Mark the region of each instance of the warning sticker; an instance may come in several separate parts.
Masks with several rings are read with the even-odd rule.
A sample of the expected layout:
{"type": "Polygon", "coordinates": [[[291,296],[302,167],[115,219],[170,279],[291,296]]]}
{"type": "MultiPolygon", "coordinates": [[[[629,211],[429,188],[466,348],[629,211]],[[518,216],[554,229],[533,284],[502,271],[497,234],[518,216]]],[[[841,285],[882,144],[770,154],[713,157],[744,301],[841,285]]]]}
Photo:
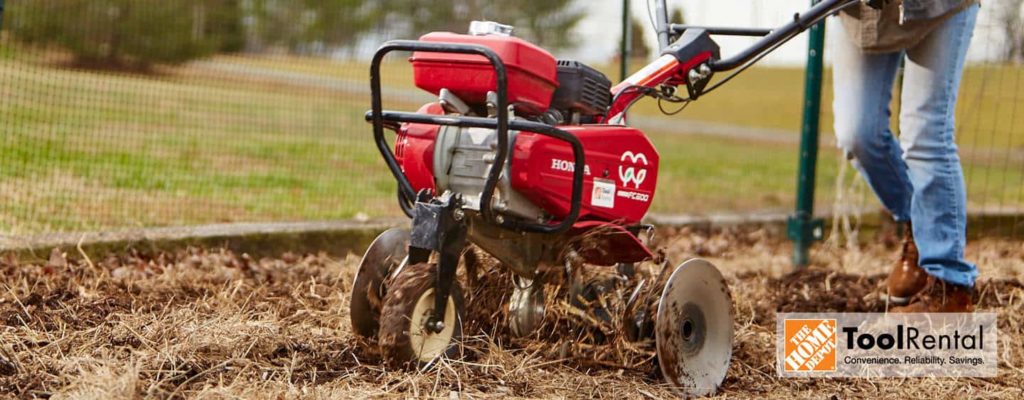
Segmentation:
{"type": "Polygon", "coordinates": [[[610,208],[614,208],[614,204],[616,191],[616,186],[614,180],[594,179],[591,201],[591,204],[595,207],[610,208]]]}

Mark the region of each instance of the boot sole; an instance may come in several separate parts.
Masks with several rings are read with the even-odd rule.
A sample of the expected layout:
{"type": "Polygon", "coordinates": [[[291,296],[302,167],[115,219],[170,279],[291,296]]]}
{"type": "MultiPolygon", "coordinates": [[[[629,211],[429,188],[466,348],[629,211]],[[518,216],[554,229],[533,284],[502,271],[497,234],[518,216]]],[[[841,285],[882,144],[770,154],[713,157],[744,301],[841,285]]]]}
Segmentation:
{"type": "Polygon", "coordinates": [[[899,306],[903,306],[908,304],[910,299],[909,297],[901,297],[889,295],[888,293],[879,294],[882,301],[887,301],[891,305],[899,306]]]}

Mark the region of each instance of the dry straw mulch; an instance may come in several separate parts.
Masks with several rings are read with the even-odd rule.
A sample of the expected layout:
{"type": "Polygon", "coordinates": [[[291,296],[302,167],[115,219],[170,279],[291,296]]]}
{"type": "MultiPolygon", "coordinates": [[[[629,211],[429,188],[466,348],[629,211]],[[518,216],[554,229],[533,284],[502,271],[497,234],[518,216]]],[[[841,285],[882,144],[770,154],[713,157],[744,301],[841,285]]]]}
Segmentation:
{"type": "MultiPolygon", "coordinates": [[[[389,397],[663,398],[671,396],[650,361],[625,368],[614,360],[644,360],[643,348],[623,356],[622,349],[600,348],[568,336],[563,317],[545,325],[546,333],[527,340],[510,338],[503,322],[502,299],[511,284],[507,275],[493,270],[479,274],[488,278],[467,284],[470,311],[464,360],[445,362],[428,372],[397,371],[383,366],[375,347],[351,335],[347,302],[358,256],[336,259],[321,255],[291,255],[259,260],[217,249],[192,249],[172,254],[143,254],[129,252],[103,260],[87,260],[77,254],[53,253],[47,262],[20,263],[8,258],[0,262],[0,396],[72,398],[344,398],[389,397]]],[[[992,379],[846,379],[840,380],[778,379],[774,368],[775,311],[883,311],[885,305],[876,299],[896,246],[889,238],[856,250],[824,246],[814,253],[814,267],[786,276],[789,248],[776,235],[763,231],[681,231],[661,232],[663,248],[676,262],[693,255],[709,258],[721,267],[731,288],[735,309],[735,342],[733,363],[720,394],[731,397],[980,397],[1022,398],[1024,391],[1024,243],[991,239],[972,244],[968,255],[983,266],[977,294],[981,309],[1000,312],[1000,376],[992,379]]]]}

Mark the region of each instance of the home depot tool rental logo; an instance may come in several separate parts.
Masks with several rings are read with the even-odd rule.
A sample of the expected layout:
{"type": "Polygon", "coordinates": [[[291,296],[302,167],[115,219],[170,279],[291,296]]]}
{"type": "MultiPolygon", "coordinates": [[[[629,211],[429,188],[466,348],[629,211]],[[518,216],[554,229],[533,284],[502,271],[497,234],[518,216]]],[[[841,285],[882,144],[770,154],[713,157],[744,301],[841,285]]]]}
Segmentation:
{"type": "Polygon", "coordinates": [[[784,370],[789,372],[808,371],[836,371],[837,323],[836,319],[786,319],[784,323],[784,370]]]}
{"type": "Polygon", "coordinates": [[[783,377],[993,377],[998,375],[998,339],[997,313],[930,313],[908,314],[878,313],[776,313],[776,348],[777,372],[783,377]]]}

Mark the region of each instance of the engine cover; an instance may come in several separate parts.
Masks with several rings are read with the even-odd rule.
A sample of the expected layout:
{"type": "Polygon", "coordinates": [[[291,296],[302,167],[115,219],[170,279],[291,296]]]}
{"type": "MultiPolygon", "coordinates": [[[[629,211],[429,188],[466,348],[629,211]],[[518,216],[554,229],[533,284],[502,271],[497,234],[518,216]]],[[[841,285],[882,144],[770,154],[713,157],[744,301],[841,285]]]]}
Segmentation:
{"type": "MultiPolygon", "coordinates": [[[[657,180],[659,156],[651,141],[639,130],[630,127],[610,125],[559,126],[559,128],[576,136],[582,143],[585,153],[586,168],[584,172],[583,202],[579,219],[584,220],[616,221],[621,224],[637,223],[644,217],[652,204],[657,180]]],[[[574,166],[571,147],[565,142],[535,133],[521,132],[516,138],[511,156],[511,183],[513,188],[557,219],[565,217],[569,213],[573,170],[574,166]]]]}
{"type": "MultiPolygon", "coordinates": [[[[507,69],[508,102],[516,107],[516,112],[525,115],[541,114],[548,109],[553,93],[558,85],[556,59],[544,49],[518,38],[498,35],[465,35],[443,32],[435,32],[420,37],[422,42],[469,44],[485,46],[491,49],[501,58],[507,69]]],[[[441,89],[447,89],[472,106],[485,104],[487,92],[496,90],[496,72],[488,60],[480,55],[417,52],[409,59],[413,66],[415,86],[434,94],[439,94],[441,89]]]]}
{"type": "Polygon", "coordinates": [[[551,108],[564,112],[566,116],[573,112],[578,113],[582,116],[593,116],[605,114],[611,102],[612,96],[610,91],[611,83],[603,73],[578,61],[566,60],[558,60],[558,78],[559,86],[554,93],[551,103],[551,108]]]}
{"type": "MultiPolygon", "coordinates": [[[[577,137],[584,147],[586,164],[580,220],[613,221],[622,224],[637,223],[645,216],[653,200],[657,179],[659,156],[649,139],[640,131],[631,127],[608,125],[559,126],[577,137]]],[[[396,157],[415,190],[430,189],[437,193],[449,190],[463,194],[471,204],[479,199],[496,145],[496,134],[491,130],[406,124],[401,129],[396,145],[396,157]]],[[[562,219],[569,213],[573,170],[572,148],[563,141],[530,132],[511,132],[512,150],[492,205],[497,212],[533,220],[562,219]]],[[[421,108],[421,113],[438,114],[444,113],[435,103],[421,108]]]]}
{"type": "MultiPolygon", "coordinates": [[[[437,192],[450,191],[463,194],[463,199],[471,209],[479,210],[480,197],[485,187],[486,179],[496,156],[497,140],[496,131],[484,128],[464,128],[445,126],[438,131],[432,163],[437,192]]],[[[506,163],[505,168],[497,185],[492,204],[493,209],[501,213],[539,222],[547,220],[550,214],[546,213],[533,202],[511,186],[510,177],[510,164],[506,163]]],[[[520,132],[511,131],[509,140],[514,143],[520,132]]]]}
{"type": "MultiPolygon", "coordinates": [[[[395,143],[395,157],[403,172],[416,192],[426,189],[436,192],[435,181],[433,174],[433,159],[436,140],[440,127],[436,125],[406,123],[401,125],[395,143]]],[[[422,114],[443,115],[444,111],[438,103],[428,103],[420,108],[417,112],[422,114]]]]}

